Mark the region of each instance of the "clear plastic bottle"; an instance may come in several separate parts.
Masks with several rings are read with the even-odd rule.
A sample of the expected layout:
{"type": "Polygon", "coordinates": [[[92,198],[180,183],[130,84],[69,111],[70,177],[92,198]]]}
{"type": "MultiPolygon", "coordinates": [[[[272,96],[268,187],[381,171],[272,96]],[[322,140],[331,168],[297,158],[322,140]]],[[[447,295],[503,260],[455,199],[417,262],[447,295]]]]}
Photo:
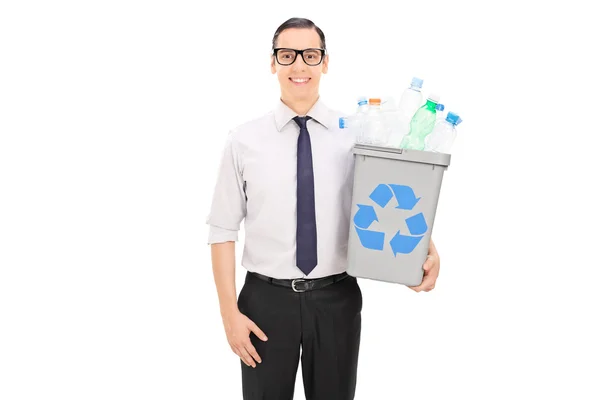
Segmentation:
{"type": "Polygon", "coordinates": [[[444,104],[438,103],[436,106],[436,124],[440,122],[445,120],[446,116],[444,112],[445,108],[444,104]]]}
{"type": "Polygon", "coordinates": [[[424,150],[425,140],[426,136],[430,134],[434,127],[436,122],[436,107],[440,100],[438,94],[431,94],[424,105],[420,107],[411,120],[410,131],[403,139],[400,147],[405,149],[424,150]]]}
{"type": "Polygon", "coordinates": [[[381,102],[381,110],[384,112],[394,112],[398,110],[397,106],[397,102],[393,96],[386,96],[380,98],[381,102]]]}
{"type": "Polygon", "coordinates": [[[381,98],[369,98],[369,108],[367,116],[367,128],[365,131],[367,137],[365,143],[381,146],[387,144],[388,134],[381,106],[381,98]]]}
{"type": "Polygon", "coordinates": [[[356,142],[360,143],[364,143],[365,139],[365,126],[366,118],[368,111],[369,107],[367,97],[362,96],[357,99],[357,107],[355,114],[348,116],[339,118],[339,129],[349,129],[350,133],[354,136],[356,142]]]}
{"type": "Polygon", "coordinates": [[[360,96],[357,100],[357,107],[356,114],[366,114],[368,110],[368,98],[364,96],[360,96]]]}
{"type": "Polygon", "coordinates": [[[410,86],[405,89],[402,94],[394,117],[394,122],[388,145],[391,147],[400,147],[402,141],[410,129],[410,122],[415,113],[423,103],[423,96],[421,90],[423,83],[422,79],[414,77],[411,82],[410,86]]]}
{"type": "Polygon", "coordinates": [[[426,137],[425,144],[425,151],[439,152],[450,154],[450,150],[456,138],[457,134],[456,126],[462,122],[462,119],[456,114],[452,112],[448,112],[446,119],[437,123],[434,129],[430,135],[426,137]]]}
{"type": "Polygon", "coordinates": [[[407,126],[417,110],[422,106],[423,102],[423,96],[421,91],[423,84],[423,80],[413,76],[410,86],[404,90],[401,96],[399,101],[398,108],[401,114],[401,118],[405,119],[407,126]]]}
{"type": "Polygon", "coordinates": [[[364,143],[365,127],[367,113],[368,115],[369,106],[367,97],[361,96],[357,100],[358,106],[356,112],[356,122],[358,134],[357,137],[357,141],[360,143],[364,143]]]}

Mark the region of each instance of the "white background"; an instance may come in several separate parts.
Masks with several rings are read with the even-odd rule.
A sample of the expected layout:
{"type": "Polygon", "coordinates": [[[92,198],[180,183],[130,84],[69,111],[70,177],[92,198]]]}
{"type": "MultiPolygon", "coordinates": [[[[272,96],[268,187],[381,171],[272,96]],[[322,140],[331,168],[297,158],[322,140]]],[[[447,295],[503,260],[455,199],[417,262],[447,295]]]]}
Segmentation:
{"type": "MultiPolygon", "coordinates": [[[[463,118],[450,167],[445,174],[433,235],[441,257],[441,274],[432,293],[416,293],[402,286],[363,280],[363,329],[356,399],[600,399],[599,374],[598,210],[599,80],[597,15],[583,1],[415,2],[212,2],[210,10],[199,1],[3,1],[0,13],[0,399],[241,399],[240,363],[226,343],[213,281],[205,221],[222,146],[229,128],[270,111],[280,96],[277,80],[268,70],[271,38],[278,25],[292,16],[308,17],[324,30],[331,59],[329,73],[322,78],[321,94],[328,105],[352,113],[356,96],[399,95],[415,75],[424,79],[424,93],[438,92],[444,104],[463,118]]],[[[299,368],[296,399],[304,399],[299,368]]],[[[245,271],[237,264],[238,292],[245,271]]]]}

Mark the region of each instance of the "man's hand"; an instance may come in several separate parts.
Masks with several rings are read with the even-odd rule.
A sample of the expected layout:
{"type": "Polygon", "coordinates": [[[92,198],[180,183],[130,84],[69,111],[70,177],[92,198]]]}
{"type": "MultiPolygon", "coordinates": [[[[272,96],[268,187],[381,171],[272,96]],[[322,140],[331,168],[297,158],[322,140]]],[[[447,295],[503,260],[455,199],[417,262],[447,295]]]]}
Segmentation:
{"type": "Polygon", "coordinates": [[[262,361],[255,348],[252,344],[250,338],[250,333],[252,332],[263,341],[267,340],[266,336],[258,326],[245,315],[237,310],[223,316],[223,320],[228,342],[233,352],[248,366],[256,367],[256,362],[261,363],[262,361]]]}
{"type": "Polygon", "coordinates": [[[434,244],[432,240],[430,242],[429,251],[425,262],[423,266],[424,272],[424,276],[421,284],[417,286],[409,286],[409,288],[417,292],[423,291],[428,292],[434,289],[436,281],[439,275],[440,263],[440,259],[434,244]]]}

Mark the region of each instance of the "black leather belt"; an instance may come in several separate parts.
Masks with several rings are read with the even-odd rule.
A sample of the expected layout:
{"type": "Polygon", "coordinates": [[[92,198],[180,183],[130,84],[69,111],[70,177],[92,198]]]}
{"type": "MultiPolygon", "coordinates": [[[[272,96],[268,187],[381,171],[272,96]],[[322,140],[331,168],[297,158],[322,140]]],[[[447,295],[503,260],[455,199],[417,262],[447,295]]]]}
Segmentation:
{"type": "Polygon", "coordinates": [[[271,284],[277,285],[290,288],[296,292],[303,292],[322,288],[345,279],[350,276],[346,272],[321,278],[309,279],[304,278],[290,279],[281,279],[273,278],[254,272],[249,272],[250,275],[271,284]]]}

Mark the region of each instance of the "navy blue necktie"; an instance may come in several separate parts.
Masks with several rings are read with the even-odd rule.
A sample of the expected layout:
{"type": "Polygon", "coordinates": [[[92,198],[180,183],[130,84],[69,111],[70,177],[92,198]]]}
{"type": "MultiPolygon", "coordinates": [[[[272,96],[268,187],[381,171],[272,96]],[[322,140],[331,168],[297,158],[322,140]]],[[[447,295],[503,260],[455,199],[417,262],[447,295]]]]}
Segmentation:
{"type": "Polygon", "coordinates": [[[296,262],[298,267],[307,275],[314,269],[317,264],[317,241],[313,165],[312,159],[311,144],[309,133],[306,126],[307,121],[311,117],[302,117],[296,116],[294,120],[300,128],[297,147],[297,211],[296,262]]]}

